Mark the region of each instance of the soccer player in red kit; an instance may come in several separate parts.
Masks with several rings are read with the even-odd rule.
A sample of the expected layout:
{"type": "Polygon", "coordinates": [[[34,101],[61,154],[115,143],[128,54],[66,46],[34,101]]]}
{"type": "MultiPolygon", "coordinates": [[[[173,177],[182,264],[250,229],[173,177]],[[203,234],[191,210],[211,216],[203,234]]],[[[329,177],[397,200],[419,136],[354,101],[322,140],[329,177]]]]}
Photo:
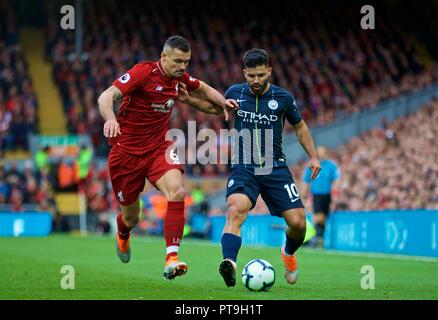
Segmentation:
{"type": "Polygon", "coordinates": [[[117,218],[118,231],[116,239],[116,249],[121,262],[128,263],[131,255],[130,246],[130,231],[139,221],[139,195],[143,191],[146,179],[165,195],[168,201],[167,212],[164,221],[164,235],[167,248],[163,278],[170,280],[187,273],[187,265],[178,259],[178,252],[184,230],[184,205],[185,191],[183,185],[183,167],[172,154],[172,160],[166,155],[166,151],[173,142],[164,140],[169,127],[170,117],[173,105],[179,94],[179,87],[207,100],[214,104],[215,108],[203,109],[197,107],[200,111],[217,114],[224,112],[227,120],[227,109],[238,107],[234,100],[227,100],[217,91],[203,82],[190,76],[186,71],[191,55],[190,44],[183,37],[176,35],[166,39],[159,61],[149,61],[137,64],[119,78],[106,90],[101,94],[98,100],[100,112],[105,120],[103,131],[111,146],[108,163],[113,190],[121,206],[121,212],[117,218]],[[116,117],[113,110],[113,101],[123,96],[118,116],[116,117]]]}

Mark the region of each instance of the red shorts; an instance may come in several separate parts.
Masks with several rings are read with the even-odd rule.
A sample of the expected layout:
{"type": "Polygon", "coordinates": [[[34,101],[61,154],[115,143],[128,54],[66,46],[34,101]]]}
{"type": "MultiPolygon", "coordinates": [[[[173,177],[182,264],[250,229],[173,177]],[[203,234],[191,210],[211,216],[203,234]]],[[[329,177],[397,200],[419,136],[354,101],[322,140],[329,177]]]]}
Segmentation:
{"type": "Polygon", "coordinates": [[[155,186],[156,182],[168,171],[172,169],[178,169],[183,173],[183,166],[177,161],[170,160],[166,162],[166,150],[168,145],[164,145],[151,153],[144,155],[133,155],[122,151],[115,146],[111,148],[108,161],[109,172],[113,190],[117,199],[121,205],[126,206],[135,202],[140,194],[144,189],[145,183],[145,179],[148,179],[151,184],[155,186]]]}

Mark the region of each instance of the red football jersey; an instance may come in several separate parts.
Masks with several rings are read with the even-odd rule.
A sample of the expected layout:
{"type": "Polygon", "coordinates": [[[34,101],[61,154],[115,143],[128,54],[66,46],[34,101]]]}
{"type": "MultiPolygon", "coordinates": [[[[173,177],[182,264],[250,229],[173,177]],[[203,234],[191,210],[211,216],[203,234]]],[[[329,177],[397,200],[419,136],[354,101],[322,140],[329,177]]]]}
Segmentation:
{"type": "Polygon", "coordinates": [[[131,154],[140,155],[148,153],[154,150],[166,142],[164,138],[169,127],[171,112],[174,105],[175,99],[178,95],[178,86],[180,81],[186,84],[188,91],[196,90],[200,85],[200,81],[190,76],[186,71],[180,79],[174,79],[170,78],[165,74],[160,60],[153,62],[145,62],[137,64],[119,78],[112,83],[122,92],[123,96],[117,120],[120,126],[121,135],[110,139],[110,145],[115,145],[123,151],[131,154]]]}

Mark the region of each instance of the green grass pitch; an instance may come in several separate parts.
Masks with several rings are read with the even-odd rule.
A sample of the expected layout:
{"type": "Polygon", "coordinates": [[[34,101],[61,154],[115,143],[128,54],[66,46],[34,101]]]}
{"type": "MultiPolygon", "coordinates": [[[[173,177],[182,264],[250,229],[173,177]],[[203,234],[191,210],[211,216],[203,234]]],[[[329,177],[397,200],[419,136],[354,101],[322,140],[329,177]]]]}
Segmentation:
{"type": "Polygon", "coordinates": [[[64,235],[52,235],[45,238],[0,238],[0,299],[164,299],[175,300],[182,299],[219,300],[247,299],[245,300],[335,299],[438,299],[438,260],[395,259],[387,257],[360,255],[349,255],[303,248],[297,254],[301,277],[295,286],[288,285],[283,277],[283,269],[279,248],[267,248],[243,246],[239,254],[239,275],[244,264],[253,258],[261,258],[270,262],[276,270],[276,282],[269,292],[251,292],[245,289],[239,277],[235,288],[227,288],[218,272],[218,266],[221,259],[221,250],[220,245],[198,240],[185,239],[180,250],[181,259],[189,265],[188,273],[183,277],[170,281],[164,280],[162,276],[165,248],[164,239],[151,237],[133,237],[131,242],[132,256],[130,263],[122,264],[118,259],[115,252],[115,240],[111,237],[84,237],[64,235]],[[63,275],[60,269],[65,265],[72,265],[75,271],[75,290],[63,290],[60,285],[63,275]],[[373,266],[375,273],[375,289],[361,289],[361,268],[365,265],[373,266]]]}

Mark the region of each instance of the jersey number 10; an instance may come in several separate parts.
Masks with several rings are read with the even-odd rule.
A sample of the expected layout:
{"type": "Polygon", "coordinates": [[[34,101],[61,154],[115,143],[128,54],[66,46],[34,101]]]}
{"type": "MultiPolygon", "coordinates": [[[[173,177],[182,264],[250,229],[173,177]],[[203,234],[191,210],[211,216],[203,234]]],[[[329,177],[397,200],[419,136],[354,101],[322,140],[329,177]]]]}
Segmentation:
{"type": "Polygon", "coordinates": [[[291,185],[285,184],[284,187],[287,190],[289,197],[291,200],[293,202],[299,199],[300,197],[298,190],[295,184],[293,182],[291,185]]]}

